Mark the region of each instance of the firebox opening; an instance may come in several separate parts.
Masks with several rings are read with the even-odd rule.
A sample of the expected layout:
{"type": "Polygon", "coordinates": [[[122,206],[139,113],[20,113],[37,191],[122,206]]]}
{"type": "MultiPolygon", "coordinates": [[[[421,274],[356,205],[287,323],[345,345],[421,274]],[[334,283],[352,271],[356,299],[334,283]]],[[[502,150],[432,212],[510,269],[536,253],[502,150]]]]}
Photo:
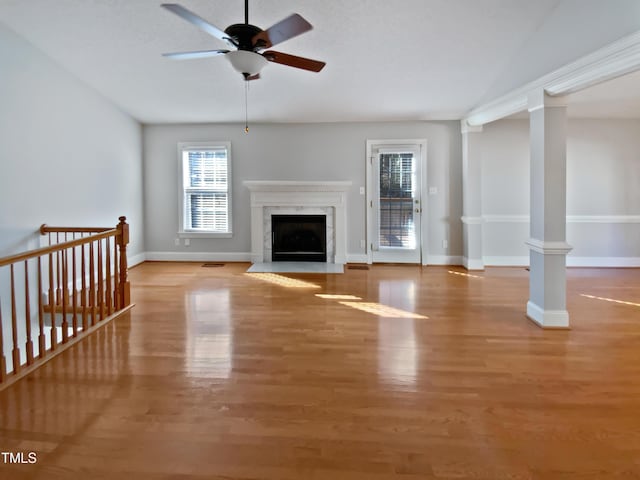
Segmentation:
{"type": "Polygon", "coordinates": [[[326,240],[326,215],[272,215],[272,261],[307,261],[326,262],[327,257],[326,240]]]}

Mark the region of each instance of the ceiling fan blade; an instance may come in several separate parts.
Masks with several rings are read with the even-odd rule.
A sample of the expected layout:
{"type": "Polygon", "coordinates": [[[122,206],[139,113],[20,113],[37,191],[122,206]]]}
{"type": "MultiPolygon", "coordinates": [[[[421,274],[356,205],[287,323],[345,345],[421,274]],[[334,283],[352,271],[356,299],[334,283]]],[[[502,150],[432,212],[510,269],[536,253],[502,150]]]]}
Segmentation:
{"type": "Polygon", "coordinates": [[[277,23],[266,30],[259,33],[253,37],[252,41],[253,45],[263,48],[268,48],[308,31],[313,28],[311,24],[298,14],[295,13],[277,23]]]}
{"type": "Polygon", "coordinates": [[[229,53],[229,50],[206,50],[202,51],[179,52],[169,53],[163,53],[162,56],[172,59],[181,60],[189,59],[206,58],[213,57],[229,53]]]}
{"type": "Polygon", "coordinates": [[[228,35],[223,31],[218,28],[189,10],[178,4],[162,4],[161,6],[166,9],[179,16],[190,23],[194,25],[203,31],[221,40],[227,41],[228,35]]]}
{"type": "Polygon", "coordinates": [[[272,62],[315,72],[319,72],[327,64],[324,62],[292,55],[270,50],[263,53],[263,56],[268,60],[272,62]]]}

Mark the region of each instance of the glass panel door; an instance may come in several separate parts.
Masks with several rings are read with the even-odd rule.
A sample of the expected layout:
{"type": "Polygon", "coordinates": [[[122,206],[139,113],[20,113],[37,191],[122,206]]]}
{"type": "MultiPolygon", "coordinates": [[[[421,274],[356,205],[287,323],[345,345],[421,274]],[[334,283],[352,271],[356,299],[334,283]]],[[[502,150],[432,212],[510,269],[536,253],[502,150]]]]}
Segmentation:
{"type": "Polygon", "coordinates": [[[418,147],[405,148],[380,148],[375,151],[373,171],[376,175],[376,195],[373,207],[376,226],[376,236],[372,251],[372,260],[379,262],[394,262],[421,263],[420,250],[421,195],[420,186],[420,157],[418,147]]]}

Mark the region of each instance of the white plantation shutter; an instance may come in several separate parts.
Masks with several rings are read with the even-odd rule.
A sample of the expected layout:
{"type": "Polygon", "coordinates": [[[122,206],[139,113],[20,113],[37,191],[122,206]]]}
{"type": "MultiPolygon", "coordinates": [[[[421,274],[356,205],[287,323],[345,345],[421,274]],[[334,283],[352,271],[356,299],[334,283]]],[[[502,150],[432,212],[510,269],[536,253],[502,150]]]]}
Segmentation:
{"type": "Polygon", "coordinates": [[[227,232],[228,228],[227,201],[227,193],[189,193],[187,200],[191,225],[187,228],[197,230],[202,230],[220,232],[227,232]]]}
{"type": "Polygon", "coordinates": [[[413,195],[415,187],[414,182],[414,164],[415,158],[414,153],[405,153],[401,152],[387,153],[380,152],[379,157],[379,233],[379,245],[383,247],[398,247],[415,248],[415,233],[413,195]]]}
{"type": "Polygon", "coordinates": [[[183,185],[183,223],[182,227],[184,232],[217,233],[231,233],[230,210],[230,162],[229,147],[225,145],[198,148],[194,146],[182,146],[183,185]]]}

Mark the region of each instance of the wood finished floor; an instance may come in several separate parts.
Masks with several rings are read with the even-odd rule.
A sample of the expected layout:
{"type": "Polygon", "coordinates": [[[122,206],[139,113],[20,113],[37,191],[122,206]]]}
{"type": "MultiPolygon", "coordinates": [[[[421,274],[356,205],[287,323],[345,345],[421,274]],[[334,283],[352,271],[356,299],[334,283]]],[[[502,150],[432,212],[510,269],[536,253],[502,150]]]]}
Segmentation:
{"type": "Polygon", "coordinates": [[[570,331],[543,331],[524,318],[529,275],[524,269],[496,268],[466,276],[461,268],[376,266],[368,270],[346,270],[345,275],[295,274],[249,276],[246,263],[206,269],[197,264],[146,263],[130,271],[134,309],[0,394],[0,451],[37,453],[37,464],[0,464],[0,479],[250,479],[375,480],[398,479],[481,480],[640,479],[640,270],[569,269],[568,302],[572,326],[570,331]],[[358,298],[332,298],[325,295],[350,295],[358,298]]]}

